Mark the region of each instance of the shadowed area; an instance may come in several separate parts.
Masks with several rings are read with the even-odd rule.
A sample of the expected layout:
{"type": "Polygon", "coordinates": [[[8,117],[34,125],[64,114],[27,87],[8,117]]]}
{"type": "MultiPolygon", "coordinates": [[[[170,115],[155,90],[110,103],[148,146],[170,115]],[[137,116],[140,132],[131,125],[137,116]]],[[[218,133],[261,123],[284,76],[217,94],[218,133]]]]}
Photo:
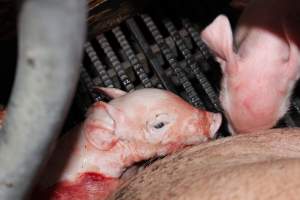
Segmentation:
{"type": "Polygon", "coordinates": [[[275,0],[270,0],[266,2],[264,1],[252,1],[250,5],[249,3],[244,10],[243,14],[239,20],[243,25],[247,29],[256,28],[268,31],[286,40],[286,34],[288,34],[288,36],[299,48],[300,44],[300,39],[299,35],[300,31],[300,18],[299,13],[300,7],[300,3],[296,0],[281,1],[275,0]],[[275,13],[277,17],[273,17],[275,13]],[[286,28],[286,33],[283,32],[286,28]]]}

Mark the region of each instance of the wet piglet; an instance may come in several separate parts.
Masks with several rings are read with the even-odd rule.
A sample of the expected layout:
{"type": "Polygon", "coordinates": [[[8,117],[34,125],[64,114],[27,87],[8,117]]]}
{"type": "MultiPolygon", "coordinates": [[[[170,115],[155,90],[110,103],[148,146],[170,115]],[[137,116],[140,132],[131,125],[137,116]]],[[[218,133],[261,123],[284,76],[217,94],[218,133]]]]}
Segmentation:
{"type": "Polygon", "coordinates": [[[198,144],[213,138],[221,123],[221,115],[197,109],[184,101],[179,97],[168,91],[156,89],[143,89],[128,93],[116,89],[108,88],[97,88],[114,99],[108,103],[102,102],[95,102],[87,113],[84,123],[65,136],[58,144],[54,153],[48,163],[37,189],[37,197],[41,198],[56,199],[85,199],[89,200],[98,199],[105,199],[118,185],[120,181],[119,178],[125,169],[136,162],[158,156],[166,155],[188,145],[198,144]]]}
{"type": "MultiPolygon", "coordinates": [[[[274,126],[277,122],[288,110],[290,103],[290,97],[296,82],[299,78],[300,66],[300,33],[299,18],[300,5],[299,1],[295,0],[280,1],[280,0],[253,0],[249,2],[241,15],[234,34],[233,35],[229,21],[226,16],[222,15],[218,16],[210,25],[203,30],[201,36],[205,43],[211,48],[222,68],[223,74],[222,87],[220,99],[226,115],[230,123],[230,128],[233,133],[246,133],[270,128],[274,126]]],[[[246,1],[241,1],[241,5],[244,5],[246,1]]],[[[238,5],[238,0],[232,3],[238,5]]]]}

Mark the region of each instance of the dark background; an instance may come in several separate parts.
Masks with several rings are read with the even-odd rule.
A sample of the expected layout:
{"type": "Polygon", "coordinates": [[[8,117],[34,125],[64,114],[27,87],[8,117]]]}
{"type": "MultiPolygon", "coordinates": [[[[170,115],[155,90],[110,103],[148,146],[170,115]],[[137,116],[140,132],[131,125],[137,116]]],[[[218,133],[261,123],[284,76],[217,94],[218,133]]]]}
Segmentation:
{"type": "MultiPolygon", "coordinates": [[[[238,15],[229,5],[230,0],[153,0],[148,0],[144,1],[136,0],[132,3],[141,10],[151,13],[157,18],[164,16],[173,17],[187,17],[195,23],[199,24],[200,26],[204,27],[214,19],[218,14],[223,13],[229,17],[233,25],[235,24],[238,15]]],[[[0,4],[0,56],[1,60],[0,71],[0,104],[5,105],[7,104],[9,96],[12,86],[16,67],[17,57],[17,6],[15,1],[3,0],[0,4]]],[[[112,5],[119,4],[121,0],[108,0],[112,2],[115,1],[112,5]]],[[[117,12],[116,10],[112,10],[112,12],[117,12]]]]}

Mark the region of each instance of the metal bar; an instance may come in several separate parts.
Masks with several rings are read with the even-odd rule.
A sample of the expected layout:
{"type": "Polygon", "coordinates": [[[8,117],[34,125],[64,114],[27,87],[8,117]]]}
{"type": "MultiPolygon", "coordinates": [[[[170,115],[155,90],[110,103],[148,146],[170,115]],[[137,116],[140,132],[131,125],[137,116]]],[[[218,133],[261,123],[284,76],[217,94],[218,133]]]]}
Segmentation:
{"type": "Polygon", "coordinates": [[[191,83],[183,71],[178,64],[177,60],[168,46],[165,42],[160,32],[149,15],[144,14],[140,14],[141,17],[151,33],[161,50],[163,54],[167,61],[174,71],[184,89],[187,94],[189,102],[195,106],[198,107],[204,107],[204,103],[202,101],[199,97],[191,83]]]}
{"type": "Polygon", "coordinates": [[[207,58],[211,57],[211,54],[208,47],[206,45],[202,40],[200,37],[200,33],[197,31],[195,29],[188,19],[186,18],[184,19],[182,19],[182,23],[185,29],[188,31],[192,38],[194,42],[195,42],[199,49],[203,59],[204,60],[209,59],[207,58]]]}
{"type": "Polygon", "coordinates": [[[102,97],[94,92],[94,88],[95,86],[91,78],[88,73],[84,67],[81,67],[80,79],[86,88],[87,88],[89,96],[91,97],[94,102],[102,100],[102,97]]]}
{"type": "Polygon", "coordinates": [[[125,87],[126,91],[130,92],[130,91],[134,90],[134,86],[130,80],[128,76],[124,70],[119,60],[114,52],[112,48],[103,34],[101,34],[96,37],[99,44],[105,53],[107,57],[111,63],[119,78],[124,87],[125,87]]]}
{"type": "Polygon", "coordinates": [[[126,55],[130,63],[144,86],[145,87],[147,88],[152,87],[152,84],[145,71],[142,65],[133,51],[126,38],[119,26],[116,26],[112,31],[126,55]]]}
{"type": "Polygon", "coordinates": [[[0,200],[18,200],[25,199],[36,179],[37,173],[42,164],[46,159],[53,141],[56,139],[61,129],[75,91],[75,87],[79,76],[79,63],[81,62],[83,45],[85,36],[85,29],[86,14],[85,1],[79,0],[66,1],[56,0],[26,0],[22,4],[18,27],[19,33],[19,54],[17,72],[12,94],[9,102],[7,115],[3,127],[0,132],[0,200]]]}
{"type": "MultiPolygon", "coordinates": [[[[171,91],[176,92],[175,88],[171,81],[166,75],[163,69],[160,65],[156,57],[152,51],[149,45],[143,35],[141,31],[138,27],[136,23],[133,18],[131,18],[125,21],[129,29],[139,44],[139,45],[145,54],[148,59],[150,64],[153,68],[155,72],[156,75],[164,88],[171,91]]],[[[161,88],[163,87],[159,86],[157,87],[161,88]]]]}
{"type": "Polygon", "coordinates": [[[93,64],[94,67],[99,77],[102,81],[104,85],[104,86],[109,87],[114,87],[113,81],[112,81],[107,72],[105,69],[106,68],[99,59],[95,51],[90,42],[86,42],[84,46],[87,54],[93,64]]]}
{"type": "Polygon", "coordinates": [[[200,69],[199,65],[196,61],[192,55],[191,51],[188,49],[185,43],[180,35],[176,29],[176,28],[172,22],[168,19],[164,19],[163,22],[166,28],[172,37],[176,44],[179,49],[186,60],[187,64],[190,68],[197,79],[208,96],[212,104],[216,110],[220,112],[222,111],[218,97],[211,85],[205,76],[200,69]]]}

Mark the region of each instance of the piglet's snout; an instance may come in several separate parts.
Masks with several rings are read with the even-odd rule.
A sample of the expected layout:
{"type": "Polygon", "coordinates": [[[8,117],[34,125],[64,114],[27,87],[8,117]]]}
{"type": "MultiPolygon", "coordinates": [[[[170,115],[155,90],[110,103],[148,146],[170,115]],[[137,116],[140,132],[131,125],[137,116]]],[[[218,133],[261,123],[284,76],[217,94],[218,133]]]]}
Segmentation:
{"type": "Polygon", "coordinates": [[[211,138],[215,138],[216,136],[216,134],[221,125],[222,121],[222,115],[218,113],[210,113],[211,117],[210,115],[210,121],[209,136],[211,138]]]}
{"type": "Polygon", "coordinates": [[[214,139],[216,136],[216,134],[221,125],[222,121],[222,115],[218,113],[215,113],[204,111],[199,110],[198,112],[197,123],[198,131],[197,129],[197,134],[200,134],[205,136],[210,139],[214,139]]]}

